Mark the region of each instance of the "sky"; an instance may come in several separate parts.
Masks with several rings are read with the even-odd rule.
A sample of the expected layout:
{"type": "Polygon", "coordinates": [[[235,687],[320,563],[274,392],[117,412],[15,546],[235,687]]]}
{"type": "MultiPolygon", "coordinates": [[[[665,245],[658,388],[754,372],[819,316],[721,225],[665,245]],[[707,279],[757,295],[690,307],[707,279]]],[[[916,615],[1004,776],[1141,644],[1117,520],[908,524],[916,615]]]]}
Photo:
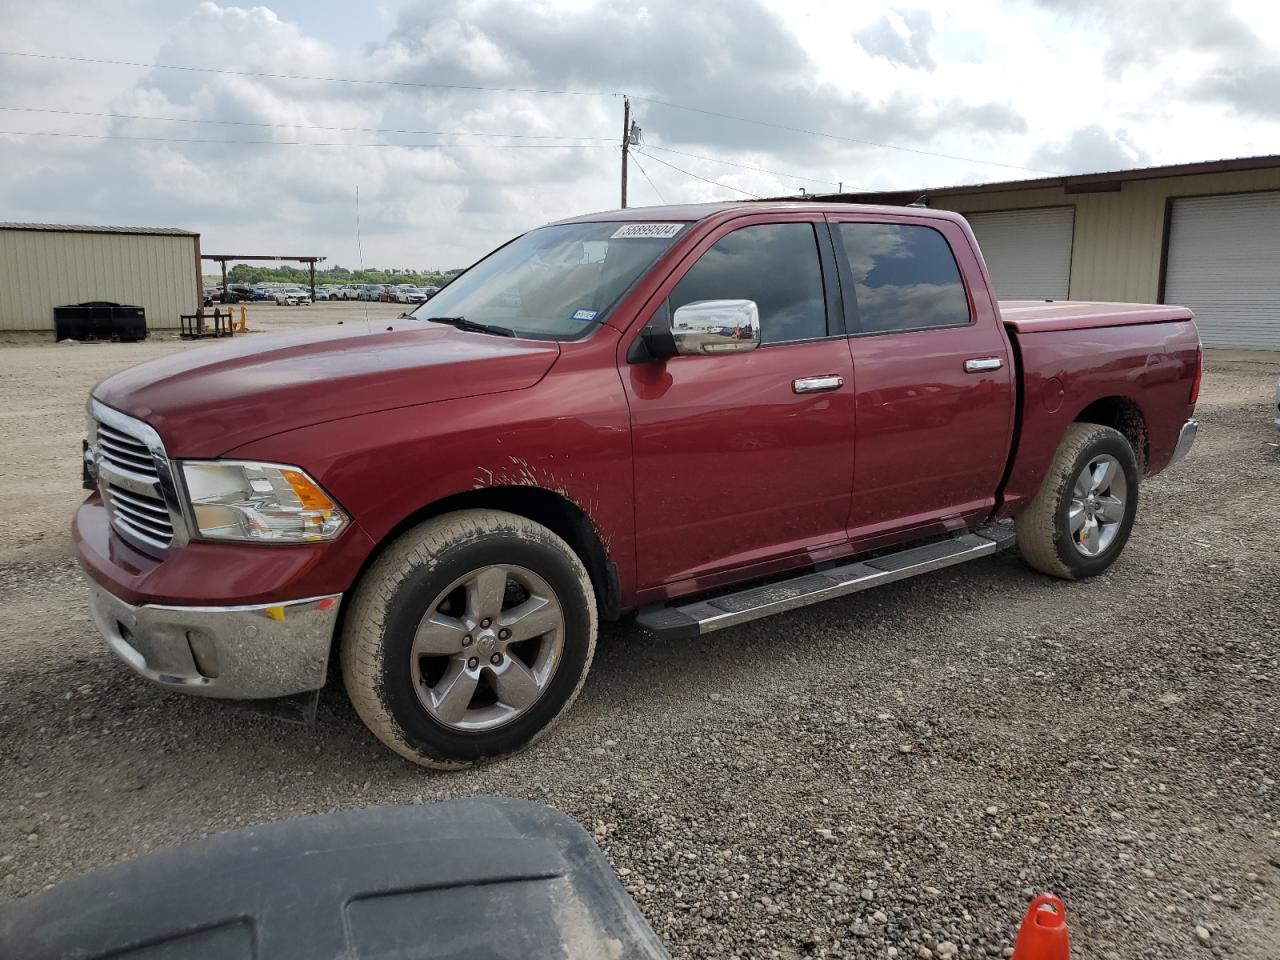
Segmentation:
{"type": "Polygon", "coordinates": [[[177,0],[0,2],[0,220],[183,227],[200,232],[206,252],[318,255],[342,266],[423,269],[463,267],[515,234],[555,219],[618,206],[623,95],[629,95],[641,142],[632,154],[629,201],[632,206],[859,190],[910,189],[1280,153],[1280,7],[1271,0],[1043,0],[853,4],[836,0],[391,0],[363,5],[324,0],[283,0],[256,6],[177,0]]]}

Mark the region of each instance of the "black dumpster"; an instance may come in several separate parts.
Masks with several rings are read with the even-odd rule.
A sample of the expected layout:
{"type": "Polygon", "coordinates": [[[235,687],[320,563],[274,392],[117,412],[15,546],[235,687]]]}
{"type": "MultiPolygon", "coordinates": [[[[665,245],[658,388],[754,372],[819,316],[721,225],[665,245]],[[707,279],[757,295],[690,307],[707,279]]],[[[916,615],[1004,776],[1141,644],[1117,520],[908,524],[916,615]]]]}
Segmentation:
{"type": "Polygon", "coordinates": [[[137,341],[147,338],[145,309],[139,306],[100,301],[93,301],[78,304],[54,307],[55,339],[137,341]]]}

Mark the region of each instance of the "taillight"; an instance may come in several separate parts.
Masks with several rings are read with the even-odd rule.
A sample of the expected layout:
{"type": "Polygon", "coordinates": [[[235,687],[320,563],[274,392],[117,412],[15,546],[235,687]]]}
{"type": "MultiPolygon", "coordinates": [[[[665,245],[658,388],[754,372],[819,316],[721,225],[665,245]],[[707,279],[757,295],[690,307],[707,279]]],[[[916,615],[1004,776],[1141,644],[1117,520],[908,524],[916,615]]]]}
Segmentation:
{"type": "Polygon", "coordinates": [[[1189,402],[1192,407],[1197,403],[1201,384],[1203,369],[1203,348],[1198,343],[1196,356],[1194,377],[1190,393],[1189,402]]]}

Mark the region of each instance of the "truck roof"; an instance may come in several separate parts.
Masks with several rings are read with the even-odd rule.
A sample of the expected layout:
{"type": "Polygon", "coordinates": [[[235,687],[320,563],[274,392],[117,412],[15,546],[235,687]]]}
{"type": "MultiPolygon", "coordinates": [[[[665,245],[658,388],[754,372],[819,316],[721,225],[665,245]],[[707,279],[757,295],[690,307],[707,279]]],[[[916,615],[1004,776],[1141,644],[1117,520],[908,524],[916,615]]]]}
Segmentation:
{"type": "Polygon", "coordinates": [[[553,223],[559,224],[593,222],[694,222],[721,217],[727,219],[735,215],[763,213],[809,211],[828,213],[848,213],[852,211],[911,218],[950,220],[967,224],[962,215],[949,211],[919,207],[791,201],[730,201],[726,202],[637,207],[600,211],[563,219],[553,223]]]}

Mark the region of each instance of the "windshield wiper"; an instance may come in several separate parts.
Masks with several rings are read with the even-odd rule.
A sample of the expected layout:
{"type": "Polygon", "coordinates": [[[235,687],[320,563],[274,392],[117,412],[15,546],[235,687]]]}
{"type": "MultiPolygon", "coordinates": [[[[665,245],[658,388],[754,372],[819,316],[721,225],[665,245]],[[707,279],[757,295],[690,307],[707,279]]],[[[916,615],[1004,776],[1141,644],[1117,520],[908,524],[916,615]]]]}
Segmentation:
{"type": "Polygon", "coordinates": [[[491,334],[509,337],[516,337],[515,331],[509,328],[497,325],[481,323],[469,320],[463,316],[454,317],[428,317],[427,320],[452,326],[458,329],[474,332],[491,334]]]}

